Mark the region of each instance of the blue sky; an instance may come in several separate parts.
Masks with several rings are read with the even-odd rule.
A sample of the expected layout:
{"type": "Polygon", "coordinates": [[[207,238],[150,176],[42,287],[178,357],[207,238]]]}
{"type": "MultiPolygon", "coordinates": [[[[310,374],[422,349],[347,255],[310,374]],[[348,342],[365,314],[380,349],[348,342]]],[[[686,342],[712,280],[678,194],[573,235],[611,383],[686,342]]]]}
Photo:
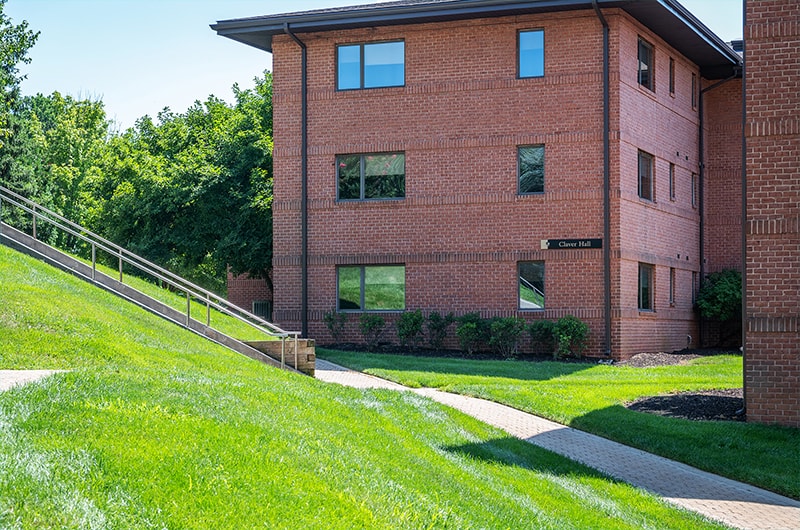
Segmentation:
{"type": "MultiPolygon", "coordinates": [[[[243,88],[252,87],[254,78],[271,67],[271,55],[216,35],[208,26],[217,20],[366,3],[362,0],[294,0],[290,2],[273,0],[7,0],[4,12],[14,23],[27,19],[31,28],[41,32],[37,45],[28,53],[33,62],[20,70],[28,76],[21,86],[25,94],[61,92],[76,97],[103,101],[108,115],[122,129],[132,126],[137,118],[147,114],[153,117],[165,106],[182,113],[196,100],[205,100],[211,93],[226,100],[232,100],[231,86],[236,82],[243,88]]],[[[681,0],[682,4],[725,41],[741,38],[742,0],[681,0]]]]}

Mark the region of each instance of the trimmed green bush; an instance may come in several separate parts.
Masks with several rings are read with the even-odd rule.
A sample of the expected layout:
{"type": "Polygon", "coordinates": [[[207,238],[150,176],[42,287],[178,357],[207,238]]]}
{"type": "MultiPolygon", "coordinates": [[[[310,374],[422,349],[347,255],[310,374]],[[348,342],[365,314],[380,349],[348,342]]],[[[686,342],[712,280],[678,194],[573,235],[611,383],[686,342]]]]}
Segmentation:
{"type": "Polygon", "coordinates": [[[517,347],[519,340],[526,328],[525,322],[522,318],[516,317],[493,318],[490,324],[491,336],[489,340],[489,345],[494,352],[505,358],[510,358],[517,355],[517,347]]]}
{"type": "Polygon", "coordinates": [[[360,318],[359,325],[360,330],[365,340],[367,346],[369,350],[373,350],[377,348],[385,327],[385,319],[380,315],[372,313],[363,313],[360,318]]]}
{"type": "Polygon", "coordinates": [[[444,316],[435,311],[430,313],[427,319],[426,324],[429,344],[432,349],[437,350],[442,349],[447,333],[448,329],[456,320],[452,312],[444,316]]]}
{"type": "Polygon", "coordinates": [[[556,336],[555,332],[556,324],[550,320],[538,320],[531,323],[529,327],[529,332],[531,339],[531,343],[532,349],[536,352],[545,352],[549,354],[554,352],[555,348],[556,336]]]}
{"type": "Polygon", "coordinates": [[[489,343],[491,336],[491,326],[489,320],[481,318],[478,312],[473,313],[468,313],[457,318],[458,325],[456,331],[457,336],[462,350],[471,355],[482,348],[485,348],[489,343]]]}
{"type": "Polygon", "coordinates": [[[586,345],[589,331],[588,325],[573,315],[568,315],[559,319],[555,324],[556,347],[554,356],[556,359],[568,357],[579,357],[586,345]]]}
{"type": "Polygon", "coordinates": [[[703,282],[697,296],[697,306],[703,318],[725,322],[741,316],[742,292],[742,280],[740,271],[728,269],[709,274],[703,282]]]}
{"type": "Polygon", "coordinates": [[[348,320],[348,314],[343,312],[339,312],[332,310],[323,314],[323,320],[331,336],[334,343],[338,343],[339,342],[345,326],[348,320]]]}
{"type": "Polygon", "coordinates": [[[404,312],[396,324],[398,336],[402,345],[416,350],[423,338],[423,328],[424,318],[421,311],[419,309],[409,312],[404,312]]]}

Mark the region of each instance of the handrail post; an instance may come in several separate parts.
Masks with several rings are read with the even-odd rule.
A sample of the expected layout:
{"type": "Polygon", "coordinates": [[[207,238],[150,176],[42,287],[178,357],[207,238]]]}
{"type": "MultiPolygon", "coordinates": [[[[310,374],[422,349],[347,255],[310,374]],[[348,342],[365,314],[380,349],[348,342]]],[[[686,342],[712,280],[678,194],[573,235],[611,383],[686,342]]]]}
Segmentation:
{"type": "Polygon", "coordinates": [[[294,336],[294,366],[295,370],[299,370],[298,357],[298,337],[296,333],[294,336]]]}
{"type": "Polygon", "coordinates": [[[187,290],[186,294],[187,302],[187,324],[186,322],[187,327],[190,327],[191,313],[191,296],[189,291],[187,290]]]}
{"type": "Polygon", "coordinates": [[[37,233],[36,212],[36,206],[34,205],[32,209],[32,235],[34,239],[37,239],[37,233]]]}
{"type": "Polygon", "coordinates": [[[120,283],[123,283],[123,259],[122,250],[120,247],[119,252],[119,279],[120,283]]]}
{"type": "Polygon", "coordinates": [[[281,369],[285,371],[285,349],[286,337],[284,336],[282,337],[281,338],[281,369]]]}
{"type": "Polygon", "coordinates": [[[210,328],[210,315],[211,317],[210,308],[210,296],[207,292],[206,297],[206,310],[207,308],[206,315],[207,319],[206,320],[206,326],[210,328]]]}
{"type": "Polygon", "coordinates": [[[95,281],[96,269],[96,245],[93,241],[92,244],[91,248],[92,266],[92,281],[95,281]]]}

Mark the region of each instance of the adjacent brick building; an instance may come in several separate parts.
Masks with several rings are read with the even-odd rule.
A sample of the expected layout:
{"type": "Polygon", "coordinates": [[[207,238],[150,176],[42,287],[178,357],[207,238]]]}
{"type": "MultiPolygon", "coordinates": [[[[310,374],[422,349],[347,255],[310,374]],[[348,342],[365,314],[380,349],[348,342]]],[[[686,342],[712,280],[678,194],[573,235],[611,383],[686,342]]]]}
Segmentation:
{"type": "MultiPolygon", "coordinates": [[[[321,319],[327,311],[382,311],[390,322],[404,310],[480,312],[483,317],[520,315],[529,321],[574,314],[591,325],[589,356],[623,358],[642,351],[671,351],[697,344],[698,326],[692,303],[703,273],[741,264],[741,58],[674,0],[629,2],[608,0],[512,1],[404,1],[228,21],[212,26],[221,34],[274,53],[274,316],[277,322],[326,342],[328,332],[321,319]]],[[[349,338],[358,339],[357,318],[350,318],[349,338]]]]}
{"type": "Polygon", "coordinates": [[[800,428],[800,2],[787,0],[747,0],[745,4],[746,84],[746,267],[745,395],[748,420],[763,422],[777,422],[800,428]]]}

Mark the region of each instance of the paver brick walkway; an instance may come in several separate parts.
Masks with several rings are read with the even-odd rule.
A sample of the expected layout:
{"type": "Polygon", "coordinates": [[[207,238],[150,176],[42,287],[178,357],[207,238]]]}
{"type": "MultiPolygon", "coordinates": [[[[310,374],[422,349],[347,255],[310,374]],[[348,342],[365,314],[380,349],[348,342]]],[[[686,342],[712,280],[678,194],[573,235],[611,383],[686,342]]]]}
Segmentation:
{"type": "Polygon", "coordinates": [[[456,409],[503,430],[511,435],[582,463],[615,478],[663,497],[666,501],[737,528],[749,530],[800,530],[800,502],[768,491],[722,477],[594,435],[570,428],[507,406],[485,400],[452,394],[428,388],[413,389],[369,375],[353,371],[318,358],[316,366],[316,377],[321,380],[358,388],[380,388],[414,392],[456,409]]]}
{"type": "Polygon", "coordinates": [[[61,372],[61,370],[0,370],[0,391],[4,391],[21,384],[32,382],[55,373],[61,372]]]}

